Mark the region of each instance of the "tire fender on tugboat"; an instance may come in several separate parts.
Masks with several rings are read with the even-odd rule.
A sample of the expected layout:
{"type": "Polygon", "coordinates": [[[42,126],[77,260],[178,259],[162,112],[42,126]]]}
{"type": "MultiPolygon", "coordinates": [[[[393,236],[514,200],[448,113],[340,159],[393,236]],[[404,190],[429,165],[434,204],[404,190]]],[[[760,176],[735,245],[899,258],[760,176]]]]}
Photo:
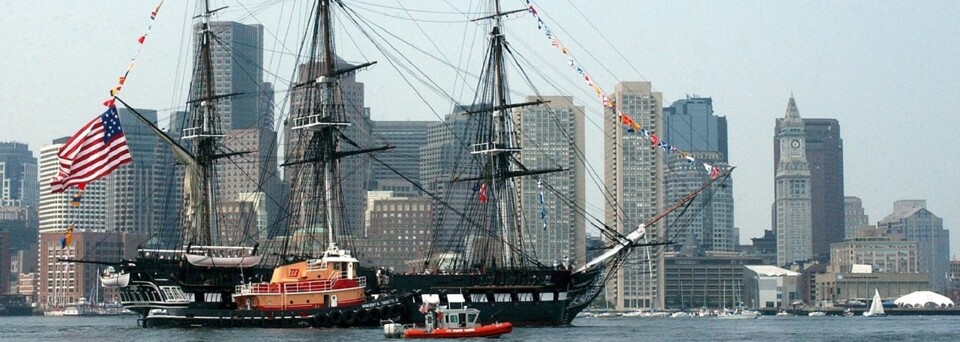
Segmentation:
{"type": "Polygon", "coordinates": [[[328,324],[332,325],[334,324],[338,324],[340,321],[342,314],[343,313],[339,310],[336,310],[332,311],[327,314],[328,324]]]}
{"type": "Polygon", "coordinates": [[[347,310],[342,312],[340,321],[340,325],[345,326],[351,326],[355,324],[356,312],[353,310],[347,310]]]}
{"type": "Polygon", "coordinates": [[[325,327],[327,322],[327,318],[325,314],[319,313],[314,316],[315,326],[319,328],[321,327],[325,327]]]}
{"type": "Polygon", "coordinates": [[[369,314],[368,310],[364,308],[362,308],[358,310],[357,309],[356,314],[355,321],[359,324],[365,324],[368,322],[369,318],[368,316],[369,314]]]}

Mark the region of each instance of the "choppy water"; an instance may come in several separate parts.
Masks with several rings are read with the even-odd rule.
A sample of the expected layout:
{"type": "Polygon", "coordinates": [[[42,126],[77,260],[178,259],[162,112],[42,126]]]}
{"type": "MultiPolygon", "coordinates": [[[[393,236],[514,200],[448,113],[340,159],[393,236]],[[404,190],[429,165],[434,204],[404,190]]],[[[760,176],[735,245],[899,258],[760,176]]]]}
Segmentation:
{"type": "MultiPolygon", "coordinates": [[[[960,316],[903,316],[876,318],[852,317],[785,317],[766,316],[753,320],[721,320],[710,318],[579,318],[572,327],[554,328],[515,328],[513,333],[501,337],[502,341],[559,341],[572,342],[597,341],[798,341],[960,341],[960,316]]],[[[386,341],[379,329],[138,329],[135,316],[89,317],[35,317],[0,317],[0,340],[9,341],[220,341],[386,341]]]]}

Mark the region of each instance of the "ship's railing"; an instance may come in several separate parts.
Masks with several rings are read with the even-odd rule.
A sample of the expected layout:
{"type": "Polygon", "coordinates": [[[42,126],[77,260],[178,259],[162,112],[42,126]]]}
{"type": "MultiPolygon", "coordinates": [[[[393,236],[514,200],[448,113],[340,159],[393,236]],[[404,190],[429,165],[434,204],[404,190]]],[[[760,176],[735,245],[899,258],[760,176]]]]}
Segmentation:
{"type": "MultiPolygon", "coordinates": [[[[321,279],[317,280],[285,283],[281,284],[261,283],[239,285],[235,287],[235,293],[242,295],[277,294],[283,293],[288,294],[310,293],[327,291],[332,290],[338,281],[348,281],[348,279],[321,279]]],[[[359,277],[355,279],[358,287],[362,288],[366,287],[366,282],[365,277],[359,277]]]]}

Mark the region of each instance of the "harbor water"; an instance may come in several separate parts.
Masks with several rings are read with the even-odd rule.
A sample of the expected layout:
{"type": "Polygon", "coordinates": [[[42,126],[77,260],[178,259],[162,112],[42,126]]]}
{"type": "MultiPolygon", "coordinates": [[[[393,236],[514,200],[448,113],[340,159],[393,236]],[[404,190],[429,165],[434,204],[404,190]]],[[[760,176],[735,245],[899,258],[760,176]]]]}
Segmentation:
{"type": "MultiPolygon", "coordinates": [[[[547,328],[515,328],[513,332],[502,337],[501,341],[563,341],[570,342],[603,341],[923,341],[960,341],[960,316],[895,316],[876,318],[831,316],[821,317],[794,316],[790,317],[764,316],[758,319],[726,320],[711,318],[649,318],[627,317],[603,318],[577,318],[572,327],[547,328]]],[[[253,341],[386,341],[381,329],[248,329],[146,329],[137,327],[137,316],[75,317],[53,317],[29,316],[25,317],[0,317],[0,340],[7,341],[253,341]]]]}

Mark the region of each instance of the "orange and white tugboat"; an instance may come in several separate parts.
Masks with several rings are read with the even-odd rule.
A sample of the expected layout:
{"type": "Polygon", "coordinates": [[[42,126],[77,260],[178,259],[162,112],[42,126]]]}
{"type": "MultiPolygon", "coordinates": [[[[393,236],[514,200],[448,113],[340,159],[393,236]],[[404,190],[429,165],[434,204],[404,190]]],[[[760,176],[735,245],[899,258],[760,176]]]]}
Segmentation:
{"type": "Polygon", "coordinates": [[[305,260],[275,268],[270,282],[252,283],[238,285],[232,297],[239,309],[267,311],[286,310],[305,310],[329,307],[349,307],[364,303],[366,297],[364,290],[366,284],[365,278],[356,276],[357,259],[353,258],[349,251],[341,250],[334,244],[330,244],[319,259],[305,260]]]}
{"type": "Polygon", "coordinates": [[[403,325],[395,323],[384,324],[384,335],[389,338],[455,338],[478,337],[496,338],[512,331],[512,324],[508,322],[498,322],[491,324],[481,324],[477,322],[480,314],[478,309],[465,307],[458,309],[449,309],[443,306],[425,303],[420,310],[424,315],[424,327],[413,325],[403,325]]]}

